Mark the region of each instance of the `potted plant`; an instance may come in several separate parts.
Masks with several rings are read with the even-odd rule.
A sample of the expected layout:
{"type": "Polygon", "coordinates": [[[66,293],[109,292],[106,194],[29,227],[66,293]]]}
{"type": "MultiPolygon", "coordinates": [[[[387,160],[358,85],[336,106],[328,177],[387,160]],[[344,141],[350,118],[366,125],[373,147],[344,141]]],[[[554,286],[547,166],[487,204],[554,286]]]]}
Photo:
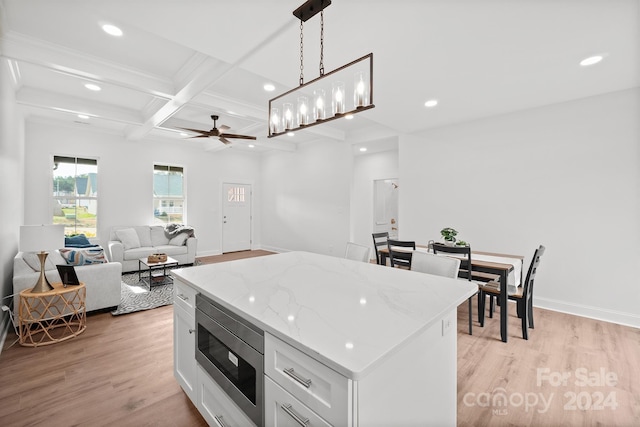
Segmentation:
{"type": "Polygon", "coordinates": [[[441,230],[441,234],[444,240],[445,244],[453,246],[454,245],[456,241],[456,237],[454,237],[458,234],[457,230],[456,230],[452,228],[448,227],[441,230]]]}

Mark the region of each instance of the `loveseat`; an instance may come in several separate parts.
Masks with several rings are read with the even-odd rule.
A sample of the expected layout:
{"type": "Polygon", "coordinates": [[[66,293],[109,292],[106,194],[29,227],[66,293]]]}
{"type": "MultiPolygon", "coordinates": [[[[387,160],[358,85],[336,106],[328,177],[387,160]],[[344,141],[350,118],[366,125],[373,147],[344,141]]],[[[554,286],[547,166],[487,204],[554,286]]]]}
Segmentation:
{"type": "Polygon", "coordinates": [[[112,227],[107,248],[109,261],[122,263],[122,272],[139,271],[139,258],[145,258],[152,254],[163,253],[172,258],[176,259],[180,265],[189,265],[195,262],[197,240],[191,227],[184,226],[170,230],[164,226],[159,225],[145,226],[120,226],[112,227]]]}
{"type": "MultiPolygon", "coordinates": [[[[67,260],[72,260],[79,281],[84,282],[86,289],[86,297],[85,302],[87,312],[91,311],[117,307],[121,301],[121,282],[122,266],[118,263],[108,262],[103,255],[101,260],[99,255],[95,255],[98,251],[92,250],[94,254],[86,260],[90,264],[76,265],[86,258],[82,253],[83,249],[67,248],[50,252],[45,263],[45,274],[49,282],[57,282],[61,281],[56,265],[70,265],[67,260]],[[66,258],[61,255],[61,251],[65,254],[66,258]]],[[[13,293],[16,294],[25,289],[34,287],[40,275],[40,261],[36,253],[30,252],[19,252],[14,258],[13,285],[13,293]]],[[[14,313],[18,313],[17,297],[14,304],[14,313]]]]}

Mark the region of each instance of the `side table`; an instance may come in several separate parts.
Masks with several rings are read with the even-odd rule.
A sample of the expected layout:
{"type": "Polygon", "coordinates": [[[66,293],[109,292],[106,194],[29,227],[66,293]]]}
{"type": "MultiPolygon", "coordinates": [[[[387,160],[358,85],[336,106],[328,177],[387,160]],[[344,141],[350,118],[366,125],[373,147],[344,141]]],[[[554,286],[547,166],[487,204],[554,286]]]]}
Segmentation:
{"type": "Polygon", "coordinates": [[[51,284],[54,289],[50,291],[39,293],[32,293],[30,288],[20,292],[18,316],[19,320],[19,345],[34,347],[56,343],[75,337],[86,329],[86,307],[85,303],[86,291],[85,284],[64,286],[59,281],[51,284]]]}

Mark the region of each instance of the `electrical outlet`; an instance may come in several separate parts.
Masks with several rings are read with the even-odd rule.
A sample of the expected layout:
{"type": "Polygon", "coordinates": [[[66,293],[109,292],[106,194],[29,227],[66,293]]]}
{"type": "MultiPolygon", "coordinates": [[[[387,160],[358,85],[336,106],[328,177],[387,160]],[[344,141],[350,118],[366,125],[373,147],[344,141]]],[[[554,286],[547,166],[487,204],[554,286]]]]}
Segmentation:
{"type": "Polygon", "coordinates": [[[452,326],[452,322],[450,318],[445,318],[447,319],[442,319],[442,336],[446,336],[444,335],[450,330],[452,326]]]}

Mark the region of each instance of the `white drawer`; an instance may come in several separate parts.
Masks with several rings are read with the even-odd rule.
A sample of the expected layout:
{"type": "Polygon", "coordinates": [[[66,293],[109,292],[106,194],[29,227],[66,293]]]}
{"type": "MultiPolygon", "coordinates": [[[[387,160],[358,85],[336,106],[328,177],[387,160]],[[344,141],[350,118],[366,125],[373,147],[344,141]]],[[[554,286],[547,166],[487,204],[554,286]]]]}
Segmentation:
{"type": "Polygon", "coordinates": [[[265,427],[300,427],[302,424],[306,427],[332,427],[328,423],[279,386],[268,377],[265,377],[265,427]]]}
{"type": "Polygon", "coordinates": [[[309,356],[277,338],[265,332],[265,374],[309,408],[333,425],[342,426],[349,424],[351,403],[351,381],[345,377],[309,356]]]}
{"type": "Polygon", "coordinates": [[[197,406],[199,411],[210,426],[223,427],[255,427],[255,425],[211,378],[201,366],[197,364],[197,380],[198,390],[197,395],[198,399],[197,406]]]}
{"type": "Polygon", "coordinates": [[[194,289],[176,278],[174,278],[173,289],[174,287],[174,304],[179,305],[189,313],[195,317],[195,303],[196,305],[195,297],[198,292],[194,289]]]}

